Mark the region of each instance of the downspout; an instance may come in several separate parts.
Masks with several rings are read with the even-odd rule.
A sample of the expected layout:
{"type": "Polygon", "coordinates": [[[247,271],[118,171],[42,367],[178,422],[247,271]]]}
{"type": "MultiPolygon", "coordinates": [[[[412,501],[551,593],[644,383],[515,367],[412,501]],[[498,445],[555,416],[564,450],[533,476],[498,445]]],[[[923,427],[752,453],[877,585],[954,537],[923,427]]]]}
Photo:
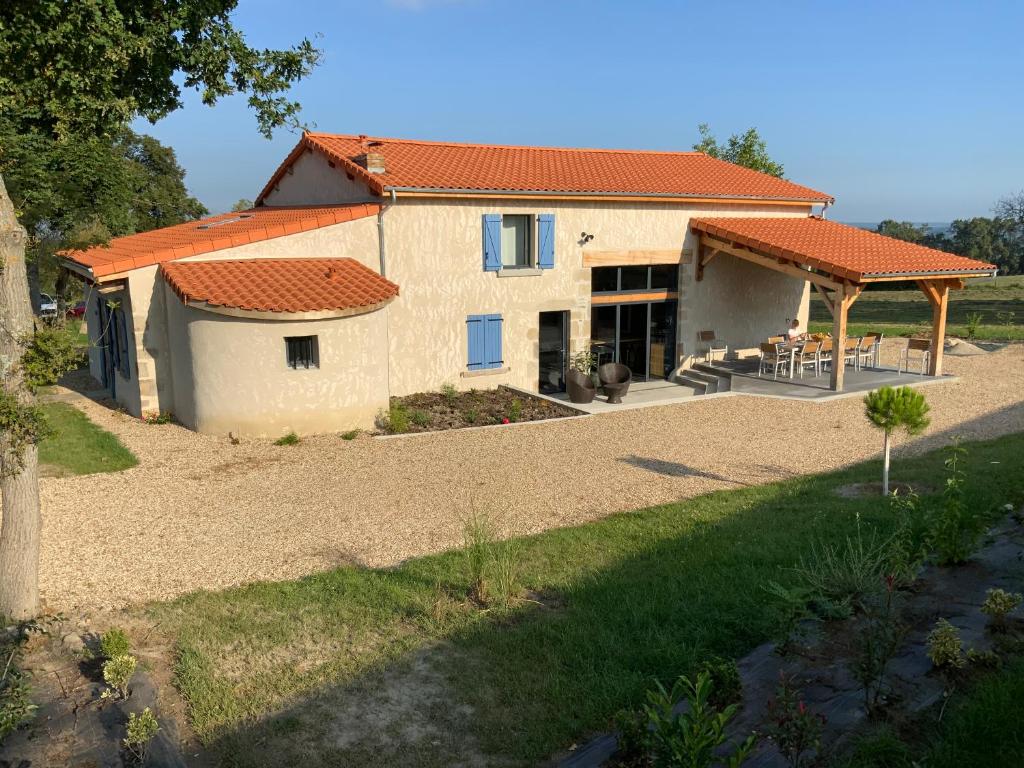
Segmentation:
{"type": "Polygon", "coordinates": [[[385,236],[384,215],[396,202],[397,198],[395,189],[390,190],[391,197],[390,201],[383,205],[378,213],[378,223],[377,221],[378,232],[380,273],[382,277],[386,277],[386,251],[385,236]]]}

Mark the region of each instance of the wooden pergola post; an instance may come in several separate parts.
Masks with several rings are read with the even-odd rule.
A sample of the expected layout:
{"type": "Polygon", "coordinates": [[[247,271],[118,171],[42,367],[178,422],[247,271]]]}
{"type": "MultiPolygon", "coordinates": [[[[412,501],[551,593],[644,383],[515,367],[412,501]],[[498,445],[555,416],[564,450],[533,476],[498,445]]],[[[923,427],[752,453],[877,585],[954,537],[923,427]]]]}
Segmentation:
{"type": "Polygon", "coordinates": [[[942,368],[949,293],[951,281],[962,285],[962,281],[936,280],[921,280],[916,283],[928,299],[932,307],[933,313],[932,332],[929,371],[929,375],[938,376],[942,375],[942,368]]]}
{"type": "Polygon", "coordinates": [[[833,316],[832,347],[832,364],[830,374],[830,389],[837,392],[843,390],[845,367],[844,351],[847,333],[847,326],[848,310],[851,303],[849,299],[846,286],[844,285],[833,294],[832,312],[833,316]]]}

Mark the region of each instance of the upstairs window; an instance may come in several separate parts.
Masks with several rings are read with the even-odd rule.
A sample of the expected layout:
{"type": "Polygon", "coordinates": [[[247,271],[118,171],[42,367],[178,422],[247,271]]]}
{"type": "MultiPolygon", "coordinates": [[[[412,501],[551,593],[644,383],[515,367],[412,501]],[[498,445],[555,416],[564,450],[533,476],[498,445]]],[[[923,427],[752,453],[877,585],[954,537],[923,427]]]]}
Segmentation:
{"type": "Polygon", "coordinates": [[[285,337],[287,366],[292,369],[315,369],[319,367],[318,337],[312,334],[312,336],[290,337],[285,337]]]}
{"type": "Polygon", "coordinates": [[[533,265],[532,256],[531,217],[527,215],[503,215],[501,219],[501,260],[503,268],[526,268],[533,265]]]}

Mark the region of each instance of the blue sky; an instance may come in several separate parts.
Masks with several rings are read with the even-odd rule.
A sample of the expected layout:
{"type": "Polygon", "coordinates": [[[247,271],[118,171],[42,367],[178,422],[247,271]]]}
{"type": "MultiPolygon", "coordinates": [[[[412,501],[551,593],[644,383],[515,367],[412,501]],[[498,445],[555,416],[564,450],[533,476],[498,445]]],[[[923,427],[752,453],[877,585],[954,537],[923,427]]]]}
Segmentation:
{"type": "MultiPolygon", "coordinates": [[[[708,122],[720,138],[756,125],[789,178],[835,195],[834,219],[871,222],[885,217],[933,222],[989,213],[996,198],[1024,188],[1024,2],[1005,2],[710,2],[543,0],[366,0],[355,2],[242,0],[234,18],[254,46],[282,47],[316,34],[325,62],[292,92],[303,105],[302,121],[317,130],[426,139],[500,143],[688,150],[697,138],[697,123],[708,122]]],[[[225,210],[240,197],[253,197],[299,137],[282,130],[269,142],[261,137],[243,99],[231,98],[210,109],[190,95],[185,107],[157,124],[136,126],[177,149],[190,190],[213,211],[225,210]]]]}

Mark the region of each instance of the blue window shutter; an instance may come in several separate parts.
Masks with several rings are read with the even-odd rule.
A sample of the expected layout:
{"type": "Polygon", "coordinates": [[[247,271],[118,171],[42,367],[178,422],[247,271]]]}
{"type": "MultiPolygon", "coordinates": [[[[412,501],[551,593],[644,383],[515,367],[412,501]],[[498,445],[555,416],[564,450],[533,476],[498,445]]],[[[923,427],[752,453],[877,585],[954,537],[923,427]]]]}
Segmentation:
{"type": "Polygon", "coordinates": [[[483,267],[485,271],[499,271],[501,267],[501,214],[483,214],[483,267]]]}
{"type": "Polygon", "coordinates": [[[542,269],[552,269],[554,266],[554,214],[540,214],[538,217],[538,244],[539,249],[538,266],[542,269]]]}
{"type": "Polygon", "coordinates": [[[485,368],[499,368],[503,365],[502,348],[502,318],[500,314],[484,315],[486,327],[486,349],[485,368]]]}
{"type": "Polygon", "coordinates": [[[486,316],[480,315],[469,315],[467,319],[468,359],[468,370],[474,370],[484,369],[486,360],[486,316]]]}

